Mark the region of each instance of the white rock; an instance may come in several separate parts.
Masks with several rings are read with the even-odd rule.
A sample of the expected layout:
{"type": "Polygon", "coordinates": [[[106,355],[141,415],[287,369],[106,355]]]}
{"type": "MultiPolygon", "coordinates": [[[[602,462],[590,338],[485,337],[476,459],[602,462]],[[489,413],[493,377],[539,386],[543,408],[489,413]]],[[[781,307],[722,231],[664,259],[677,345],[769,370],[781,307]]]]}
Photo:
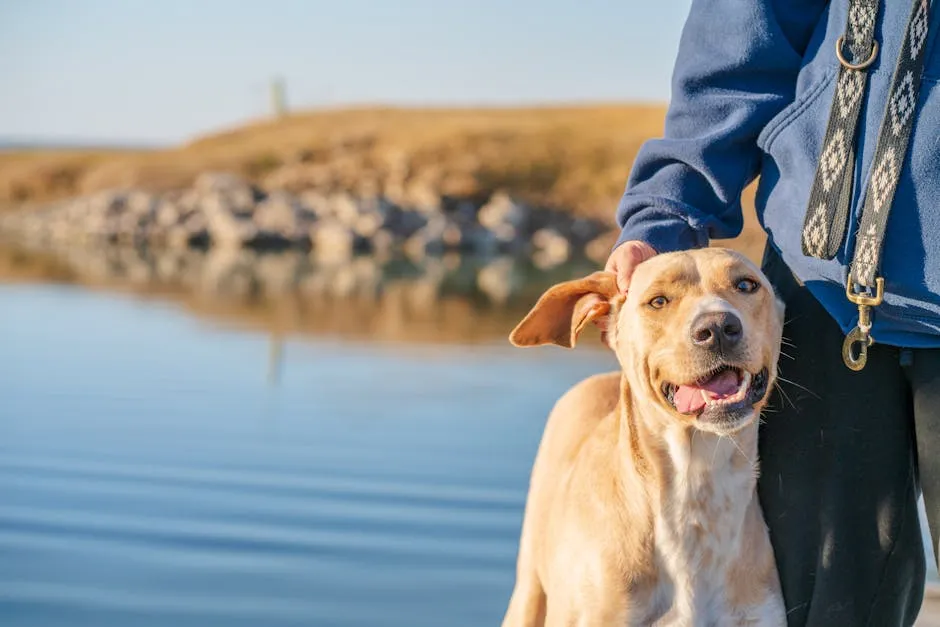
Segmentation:
{"type": "Polygon", "coordinates": [[[305,220],[301,212],[299,204],[292,198],[284,194],[273,194],[256,206],[253,215],[254,224],[263,231],[279,235],[290,241],[295,241],[306,234],[309,224],[304,224],[305,220]]]}
{"type": "Polygon", "coordinates": [[[544,269],[557,266],[566,261],[570,254],[570,243],[564,235],[552,228],[545,228],[534,233],[532,237],[532,245],[537,249],[533,259],[538,266],[544,269]]]}
{"type": "Polygon", "coordinates": [[[352,254],[355,241],[355,235],[348,227],[336,221],[320,220],[310,230],[310,236],[314,257],[320,261],[332,261],[349,258],[352,254]]]}
{"type": "Polygon", "coordinates": [[[529,212],[526,207],[515,202],[505,193],[500,192],[493,195],[478,211],[477,218],[480,224],[493,231],[504,225],[508,225],[519,231],[528,221],[529,212]]]}

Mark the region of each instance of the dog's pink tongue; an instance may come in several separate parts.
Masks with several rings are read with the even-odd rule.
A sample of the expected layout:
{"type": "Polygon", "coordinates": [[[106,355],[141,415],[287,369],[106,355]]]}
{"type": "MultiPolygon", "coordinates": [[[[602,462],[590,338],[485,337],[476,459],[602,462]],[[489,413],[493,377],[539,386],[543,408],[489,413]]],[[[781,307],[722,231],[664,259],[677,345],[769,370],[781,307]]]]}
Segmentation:
{"type": "Polygon", "coordinates": [[[692,413],[700,410],[706,405],[702,390],[712,399],[718,399],[733,395],[737,391],[739,383],[737,373],[732,370],[725,370],[700,385],[680,385],[674,395],[674,400],[677,410],[682,413],[692,413]]]}

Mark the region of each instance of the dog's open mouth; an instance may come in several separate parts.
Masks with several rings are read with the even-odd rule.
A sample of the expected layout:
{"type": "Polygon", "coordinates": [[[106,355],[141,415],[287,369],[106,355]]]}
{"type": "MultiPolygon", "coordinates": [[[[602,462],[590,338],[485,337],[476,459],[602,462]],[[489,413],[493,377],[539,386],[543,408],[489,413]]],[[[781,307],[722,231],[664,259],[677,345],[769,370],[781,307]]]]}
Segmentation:
{"type": "Polygon", "coordinates": [[[725,410],[736,409],[753,405],[763,398],[767,389],[768,372],[766,368],[753,375],[744,369],[728,365],[723,365],[695,382],[682,384],[664,383],[661,390],[669,404],[678,412],[684,414],[699,414],[708,409],[725,410]]]}

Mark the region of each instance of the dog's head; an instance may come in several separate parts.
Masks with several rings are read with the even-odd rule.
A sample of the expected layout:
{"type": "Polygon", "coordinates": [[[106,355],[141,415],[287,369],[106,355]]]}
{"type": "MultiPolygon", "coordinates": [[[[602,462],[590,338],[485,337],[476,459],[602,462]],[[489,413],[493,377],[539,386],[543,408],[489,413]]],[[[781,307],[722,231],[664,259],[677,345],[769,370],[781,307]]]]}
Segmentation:
{"type": "Polygon", "coordinates": [[[727,249],[709,248],[656,256],[636,267],[627,297],[618,294],[615,275],[601,271],[584,278],[557,284],[545,292],[529,313],[510,334],[510,341],[517,346],[552,344],[573,348],[581,331],[591,322],[603,328],[607,344],[614,350],[634,395],[646,406],[659,408],[658,414],[713,433],[731,434],[753,422],[766,402],[770,387],[775,379],[783,325],[783,307],[765,276],[747,258],[727,249]]]}

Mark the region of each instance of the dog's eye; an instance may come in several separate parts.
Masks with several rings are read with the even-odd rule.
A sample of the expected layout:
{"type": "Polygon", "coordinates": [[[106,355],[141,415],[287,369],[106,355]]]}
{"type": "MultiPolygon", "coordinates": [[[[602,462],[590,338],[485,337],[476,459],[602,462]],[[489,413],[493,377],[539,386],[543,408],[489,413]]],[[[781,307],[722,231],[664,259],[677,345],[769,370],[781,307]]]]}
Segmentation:
{"type": "Polygon", "coordinates": [[[658,296],[649,301],[649,306],[655,309],[660,309],[664,307],[669,302],[667,298],[663,296],[658,296]]]}
{"type": "Polygon", "coordinates": [[[735,286],[736,290],[743,293],[752,293],[756,291],[760,286],[758,282],[752,279],[745,278],[738,281],[735,286]]]}

